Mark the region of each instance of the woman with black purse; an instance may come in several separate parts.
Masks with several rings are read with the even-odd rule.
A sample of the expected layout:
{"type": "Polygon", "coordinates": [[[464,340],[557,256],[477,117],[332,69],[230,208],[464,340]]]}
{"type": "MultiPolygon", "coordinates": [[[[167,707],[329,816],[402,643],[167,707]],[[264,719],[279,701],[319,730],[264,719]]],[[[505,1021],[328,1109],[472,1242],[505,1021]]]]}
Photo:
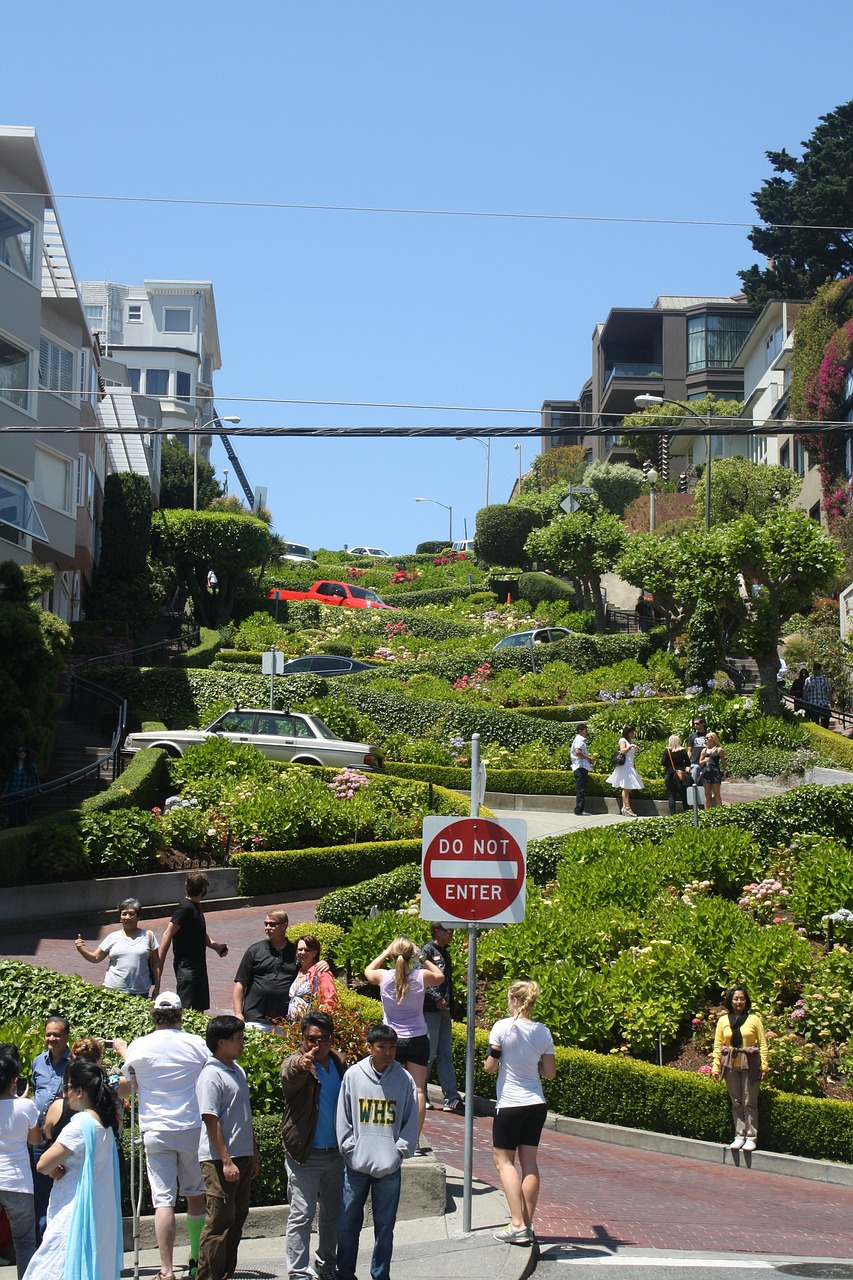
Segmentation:
{"type": "Polygon", "coordinates": [[[698,778],[704,788],[705,806],[706,810],[713,806],[721,805],[721,784],[726,775],[726,761],[725,752],[716,733],[710,732],[706,735],[705,744],[701,751],[698,778]]]}
{"type": "Polygon", "coordinates": [[[612,758],[613,769],[605,781],[610,785],[621,789],[621,815],[629,817],[637,817],[636,813],[632,810],[630,792],[634,790],[642,790],[644,785],[635,767],[634,759],[638,744],[633,741],[635,726],[632,722],[623,726],[617,749],[612,758]]]}
{"type": "Polygon", "coordinates": [[[690,772],[690,759],[688,753],[682,746],[679,735],[674,734],[669,737],[667,749],[662,753],[661,762],[664,769],[664,778],[667,794],[669,813],[674,816],[676,809],[676,803],[679,799],[685,812],[688,808],[685,788],[692,783],[690,772]]]}

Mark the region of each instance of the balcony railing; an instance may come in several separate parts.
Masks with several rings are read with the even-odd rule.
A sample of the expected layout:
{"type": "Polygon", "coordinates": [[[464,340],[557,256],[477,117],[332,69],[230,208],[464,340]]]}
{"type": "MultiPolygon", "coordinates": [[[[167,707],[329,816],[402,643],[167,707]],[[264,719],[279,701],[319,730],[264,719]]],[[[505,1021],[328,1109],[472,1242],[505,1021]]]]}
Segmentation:
{"type": "Polygon", "coordinates": [[[663,374],[661,363],[633,362],[618,362],[606,370],[605,385],[605,392],[615,377],[643,378],[647,377],[656,378],[662,378],[663,374]]]}

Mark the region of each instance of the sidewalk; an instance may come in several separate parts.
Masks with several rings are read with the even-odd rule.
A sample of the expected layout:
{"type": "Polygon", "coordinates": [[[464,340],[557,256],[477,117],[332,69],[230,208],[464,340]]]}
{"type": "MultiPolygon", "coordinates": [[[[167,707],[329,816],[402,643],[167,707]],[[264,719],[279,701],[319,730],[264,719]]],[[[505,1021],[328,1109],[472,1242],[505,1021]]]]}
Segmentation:
{"type": "MultiPolygon", "coordinates": [[[[462,1175],[459,1170],[447,1167],[448,1210],[444,1216],[398,1222],[396,1227],[392,1272],[394,1280],[525,1280],[535,1266],[534,1249],[502,1244],[494,1240],[492,1232],[506,1225],[508,1217],[502,1194],[484,1182],[474,1182],[472,1200],[472,1233],[466,1236],[462,1230],[462,1175]]],[[[284,1255],[284,1237],[282,1232],[272,1236],[244,1237],[239,1251],[239,1266],[234,1278],[252,1277],[256,1280],[286,1280],[287,1270],[284,1255]]],[[[368,1219],[362,1232],[358,1263],[358,1276],[369,1276],[373,1240],[371,1223],[368,1219]]],[[[159,1253],[151,1249],[140,1252],[140,1276],[156,1278],[159,1268],[159,1253]]],[[[125,1253],[124,1275],[132,1274],[133,1252],[125,1253]]],[[[187,1248],[178,1246],[175,1257],[183,1259],[187,1248]]],[[[186,1272],[179,1266],[177,1270],[179,1280],[185,1280],[186,1272]]],[[[455,1133],[462,1135],[458,1118],[455,1122],[455,1133]]],[[[246,1231],[253,1231],[251,1213],[246,1231]]]]}

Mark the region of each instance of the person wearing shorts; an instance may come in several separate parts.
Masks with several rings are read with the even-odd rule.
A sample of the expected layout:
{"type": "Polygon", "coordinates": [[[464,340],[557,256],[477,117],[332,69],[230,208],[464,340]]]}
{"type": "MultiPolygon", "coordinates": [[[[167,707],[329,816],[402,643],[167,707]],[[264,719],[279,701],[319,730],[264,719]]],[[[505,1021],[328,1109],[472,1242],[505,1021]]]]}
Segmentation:
{"type": "Polygon", "coordinates": [[[489,1052],[484,1063],[486,1072],[498,1073],[496,1113],[493,1124],[493,1156],[511,1216],[511,1224],[495,1233],[495,1238],[505,1243],[530,1247],[534,1242],[533,1224],[540,1186],[537,1152],[547,1113],[547,1107],[540,1077],[554,1079],[556,1072],[553,1038],[548,1028],[528,1016],[540,992],[536,982],[514,982],[507,991],[509,1016],[497,1022],[489,1032],[489,1052]],[[520,1173],[515,1166],[517,1153],[520,1173]]]}
{"type": "Polygon", "coordinates": [[[405,936],[400,936],[366,967],[365,980],[379,987],[385,1023],[397,1034],[396,1061],[405,1067],[415,1082],[418,1106],[419,1135],[423,1126],[426,1106],[426,1082],[430,1058],[428,1029],[424,1015],[424,988],[444,983],[444,975],[441,969],[425,957],[415,943],[405,936]],[[394,967],[390,969],[383,967],[389,959],[394,967]]]}
{"type": "Polygon", "coordinates": [[[160,1280],[174,1280],[175,1208],[179,1186],[187,1202],[187,1230],[190,1248],[189,1274],[196,1275],[200,1235],[205,1219],[205,1188],[199,1157],[201,1122],[196,1093],[198,1077],[210,1054],[204,1040],[181,1029],[182,1009],[178,994],[164,991],[154,1000],[152,1010],[153,1032],[128,1044],[116,1038],[113,1045],[123,1060],[125,1081],[118,1087],[121,1097],[138,1091],[139,1113],[155,1220],[155,1233],[160,1254],[160,1280]]]}

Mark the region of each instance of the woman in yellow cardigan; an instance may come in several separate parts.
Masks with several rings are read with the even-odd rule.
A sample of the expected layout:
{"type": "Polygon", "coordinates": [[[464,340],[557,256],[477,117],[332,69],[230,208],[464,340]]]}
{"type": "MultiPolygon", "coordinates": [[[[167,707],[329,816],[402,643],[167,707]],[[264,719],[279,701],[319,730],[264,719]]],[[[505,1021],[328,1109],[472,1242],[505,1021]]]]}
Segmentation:
{"type": "Polygon", "coordinates": [[[743,985],[736,985],[727,992],[723,1001],[727,1012],[721,1015],[717,1023],[713,1053],[712,1075],[715,1080],[724,1079],[730,1096],[736,1136],[729,1146],[733,1150],[755,1151],[757,1143],[758,1093],[760,1081],[765,1078],[768,1068],[767,1042],[763,1025],[759,1016],[750,1013],[751,1000],[743,985]]]}

